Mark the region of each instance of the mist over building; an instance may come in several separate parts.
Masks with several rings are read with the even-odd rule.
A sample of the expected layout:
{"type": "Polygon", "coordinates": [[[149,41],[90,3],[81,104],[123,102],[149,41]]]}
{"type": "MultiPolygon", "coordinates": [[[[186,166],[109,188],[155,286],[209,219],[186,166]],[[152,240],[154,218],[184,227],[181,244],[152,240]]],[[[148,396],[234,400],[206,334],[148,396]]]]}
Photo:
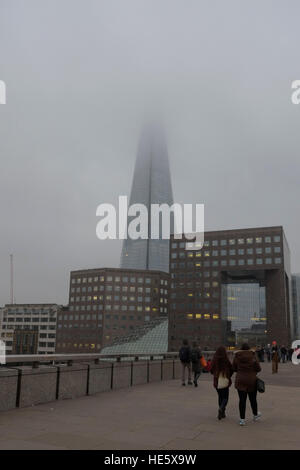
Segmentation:
{"type": "MultiPolygon", "coordinates": [[[[151,239],[151,225],[150,212],[151,204],[168,204],[170,207],[173,203],[173,197],[168,155],[167,146],[163,129],[159,124],[151,123],[144,126],[139,141],[130,198],[130,206],[134,204],[142,204],[146,206],[148,210],[148,239],[139,239],[135,240],[129,239],[124,240],[121,255],[121,268],[128,269],[142,269],[157,270],[169,272],[169,240],[161,238],[161,232],[158,239],[151,239]]],[[[128,216],[128,225],[134,217],[128,216]]],[[[171,221],[171,232],[173,226],[171,221]]]]}

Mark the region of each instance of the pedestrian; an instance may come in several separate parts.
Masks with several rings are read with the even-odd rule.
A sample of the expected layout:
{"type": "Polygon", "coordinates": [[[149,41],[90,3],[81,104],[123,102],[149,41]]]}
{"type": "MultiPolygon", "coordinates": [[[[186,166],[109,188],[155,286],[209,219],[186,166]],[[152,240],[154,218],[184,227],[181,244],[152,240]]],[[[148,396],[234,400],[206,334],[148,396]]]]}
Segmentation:
{"type": "Polygon", "coordinates": [[[188,385],[192,385],[191,374],[191,350],[187,339],[184,339],[181,347],[179,353],[179,358],[181,362],[182,366],[182,385],[185,386],[185,372],[187,368],[188,374],[188,385]]]}
{"type": "Polygon", "coordinates": [[[267,358],[268,362],[271,362],[271,348],[270,344],[268,344],[265,350],[266,354],[267,354],[267,358]]]}
{"type": "Polygon", "coordinates": [[[287,352],[288,352],[286,347],[283,344],[280,349],[281,353],[281,358],[283,363],[285,363],[287,358],[287,352]]]}
{"type": "Polygon", "coordinates": [[[292,357],[294,350],[293,348],[289,348],[288,351],[288,360],[291,361],[292,359],[292,357]]]}
{"type": "Polygon", "coordinates": [[[278,347],[277,345],[273,345],[272,348],[272,374],[277,373],[278,373],[278,369],[279,357],[278,347]]]}
{"type": "Polygon", "coordinates": [[[218,394],[218,416],[217,416],[219,420],[226,417],[225,412],[229,397],[229,388],[232,384],[231,377],[233,373],[232,363],[229,361],[225,347],[221,346],[216,350],[212,362],[210,372],[214,375],[214,380],[213,384],[218,394]]]}
{"type": "Polygon", "coordinates": [[[201,361],[202,355],[201,351],[196,342],[192,342],[191,356],[192,370],[194,374],[194,378],[193,382],[196,388],[197,386],[198,388],[198,380],[201,374],[201,361]]]}
{"type": "Polygon", "coordinates": [[[245,420],[247,396],[249,399],[253,415],[253,421],[258,421],[262,414],[258,412],[257,403],[257,373],[261,371],[261,368],[254,351],[252,351],[247,343],[243,343],[241,350],[235,353],[233,363],[233,371],[236,372],[235,387],[238,391],[239,399],[240,425],[243,426],[246,424],[245,420]]]}

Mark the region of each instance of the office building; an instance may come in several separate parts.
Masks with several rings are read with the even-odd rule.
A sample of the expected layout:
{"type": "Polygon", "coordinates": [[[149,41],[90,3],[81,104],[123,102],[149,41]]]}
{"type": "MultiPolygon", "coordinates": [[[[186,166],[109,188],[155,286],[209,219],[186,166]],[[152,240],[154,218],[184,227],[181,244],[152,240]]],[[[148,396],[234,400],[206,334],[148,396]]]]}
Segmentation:
{"type": "Polygon", "coordinates": [[[204,348],[214,349],[220,345],[235,346],[243,339],[247,339],[251,342],[268,343],[274,340],[281,344],[289,344],[293,327],[293,318],[291,306],[291,289],[290,256],[287,242],[282,226],[205,232],[203,249],[199,244],[182,240],[177,240],[172,236],[170,242],[170,271],[171,279],[169,317],[169,351],[178,350],[183,337],[196,341],[204,348]],[[235,301],[239,307],[234,307],[235,301]]]}
{"type": "Polygon", "coordinates": [[[6,354],[50,354],[55,352],[56,344],[56,324],[58,313],[63,307],[56,304],[7,304],[3,309],[3,316],[1,334],[1,339],[5,342],[6,348],[6,354]]]}
{"type": "Polygon", "coordinates": [[[75,271],[71,271],[70,278],[69,311],[61,312],[58,318],[57,353],[63,353],[98,352],[105,346],[113,342],[116,337],[124,336],[133,332],[137,327],[149,322],[154,318],[161,316],[168,317],[169,274],[164,272],[110,268],[101,268],[75,271]]]}
{"type": "Polygon", "coordinates": [[[294,332],[292,340],[293,339],[300,339],[300,274],[296,274],[292,275],[292,295],[293,313],[294,329],[293,334],[294,332]]]}

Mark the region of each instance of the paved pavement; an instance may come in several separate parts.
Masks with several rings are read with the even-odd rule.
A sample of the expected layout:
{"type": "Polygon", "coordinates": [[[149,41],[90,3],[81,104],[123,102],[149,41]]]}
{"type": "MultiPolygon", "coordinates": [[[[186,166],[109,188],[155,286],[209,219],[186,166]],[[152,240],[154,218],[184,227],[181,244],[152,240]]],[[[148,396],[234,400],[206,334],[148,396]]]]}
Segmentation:
{"type": "Polygon", "coordinates": [[[198,388],[181,386],[178,380],[141,385],[128,389],[106,392],[94,396],[62,401],[0,413],[0,449],[102,449],[106,450],[165,449],[175,450],[216,449],[300,449],[300,366],[294,366],[290,363],[280,365],[278,375],[271,375],[271,365],[266,362],[260,375],[266,382],[266,394],[258,394],[259,409],[263,414],[261,421],[254,424],[248,404],[247,408],[247,425],[242,428],[238,425],[238,403],[236,390],[232,386],[227,413],[228,417],[221,421],[216,420],[217,408],[217,395],[212,385],[212,377],[206,373],[202,375],[198,388]]]}

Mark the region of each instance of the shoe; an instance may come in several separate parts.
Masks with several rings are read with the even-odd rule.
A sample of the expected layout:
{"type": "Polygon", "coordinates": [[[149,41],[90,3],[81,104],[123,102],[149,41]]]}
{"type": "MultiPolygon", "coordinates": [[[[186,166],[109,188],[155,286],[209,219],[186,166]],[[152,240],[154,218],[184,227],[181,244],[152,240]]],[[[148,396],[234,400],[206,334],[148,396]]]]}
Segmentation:
{"type": "Polygon", "coordinates": [[[261,412],[258,412],[256,416],[255,414],[253,417],[253,421],[259,421],[261,417],[262,413],[261,415],[261,412]]]}
{"type": "Polygon", "coordinates": [[[190,380],[188,383],[188,385],[192,385],[193,384],[190,380]]]}
{"type": "Polygon", "coordinates": [[[196,381],[193,382],[195,387],[198,387],[198,385],[196,381]]]}
{"type": "Polygon", "coordinates": [[[222,418],[226,418],[225,410],[223,410],[222,413],[222,418]]]}
{"type": "Polygon", "coordinates": [[[218,414],[218,418],[217,416],[218,420],[220,420],[222,419],[223,410],[220,408],[219,407],[218,414]]]}
{"type": "Polygon", "coordinates": [[[182,386],[185,386],[187,384],[183,383],[182,382],[182,386]]]}
{"type": "Polygon", "coordinates": [[[246,424],[246,423],[245,419],[240,419],[240,423],[239,421],[240,426],[245,426],[246,424]]]}

